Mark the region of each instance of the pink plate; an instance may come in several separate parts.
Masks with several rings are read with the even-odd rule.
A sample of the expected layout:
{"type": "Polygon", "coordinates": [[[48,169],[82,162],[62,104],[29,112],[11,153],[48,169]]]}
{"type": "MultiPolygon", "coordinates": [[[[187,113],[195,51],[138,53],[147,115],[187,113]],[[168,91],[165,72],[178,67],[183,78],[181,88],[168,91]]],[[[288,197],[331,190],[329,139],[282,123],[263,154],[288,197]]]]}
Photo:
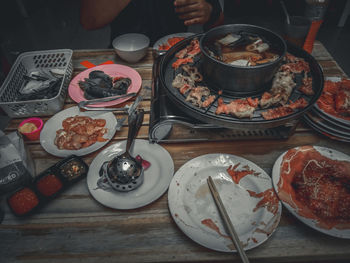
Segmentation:
{"type": "MultiPolygon", "coordinates": [[[[70,83],[68,89],[69,95],[74,101],[78,103],[85,100],[84,93],[80,88],[78,84],[79,80],[84,80],[84,78],[88,78],[90,72],[96,70],[100,70],[104,72],[113,78],[116,77],[127,77],[131,79],[131,84],[126,93],[131,93],[135,92],[136,93],[141,89],[142,79],[138,72],[130,67],[118,64],[108,64],[106,65],[102,65],[87,69],[76,76],[73,79],[70,83]]],[[[94,104],[88,106],[95,107],[103,107],[115,105],[120,104],[130,99],[130,97],[126,97],[128,98],[124,98],[111,101],[94,104]]]]}

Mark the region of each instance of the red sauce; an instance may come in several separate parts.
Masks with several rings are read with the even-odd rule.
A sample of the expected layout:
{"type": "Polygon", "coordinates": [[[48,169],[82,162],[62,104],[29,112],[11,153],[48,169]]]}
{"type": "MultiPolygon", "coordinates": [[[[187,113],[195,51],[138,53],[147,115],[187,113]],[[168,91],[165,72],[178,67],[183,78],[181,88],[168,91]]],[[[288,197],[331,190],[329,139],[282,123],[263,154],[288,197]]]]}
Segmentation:
{"type": "Polygon", "coordinates": [[[56,193],[63,187],[62,183],[55,175],[51,174],[41,178],[37,183],[36,186],[40,193],[44,195],[45,196],[51,196],[56,193]]]}
{"type": "Polygon", "coordinates": [[[278,192],[281,199],[297,210],[297,213],[301,216],[315,220],[318,226],[325,229],[330,229],[334,227],[340,229],[350,228],[350,193],[349,189],[350,181],[350,162],[333,160],[322,155],[311,146],[304,146],[297,149],[292,149],[287,152],[283,158],[280,170],[280,179],[278,183],[278,192]]]}
{"type": "Polygon", "coordinates": [[[230,237],[224,234],[222,234],[218,226],[214,223],[212,219],[205,219],[201,221],[202,224],[217,232],[220,236],[227,238],[231,238],[230,237]]]}
{"type": "Polygon", "coordinates": [[[274,190],[272,188],[260,193],[256,193],[250,190],[247,190],[251,197],[262,198],[253,210],[253,212],[257,211],[258,209],[262,207],[266,207],[268,211],[274,214],[275,215],[277,214],[279,205],[279,201],[277,196],[274,190]]]}
{"type": "Polygon", "coordinates": [[[244,177],[247,175],[251,174],[254,175],[259,175],[259,173],[257,173],[253,170],[250,170],[247,166],[245,170],[238,171],[236,170],[240,164],[240,162],[232,167],[232,165],[229,166],[227,170],[227,172],[231,177],[233,181],[237,184],[239,184],[239,181],[244,177]]]}
{"type": "Polygon", "coordinates": [[[323,92],[317,102],[318,107],[327,113],[336,117],[341,118],[346,120],[350,120],[349,113],[350,109],[346,110],[342,110],[342,108],[339,104],[339,98],[347,98],[342,94],[347,94],[350,90],[350,80],[344,79],[336,83],[329,80],[325,81],[323,92]]]}
{"type": "Polygon", "coordinates": [[[24,188],[12,195],[9,199],[9,204],[14,212],[19,215],[23,215],[29,212],[39,204],[39,201],[37,196],[31,189],[27,188],[24,188]]]}

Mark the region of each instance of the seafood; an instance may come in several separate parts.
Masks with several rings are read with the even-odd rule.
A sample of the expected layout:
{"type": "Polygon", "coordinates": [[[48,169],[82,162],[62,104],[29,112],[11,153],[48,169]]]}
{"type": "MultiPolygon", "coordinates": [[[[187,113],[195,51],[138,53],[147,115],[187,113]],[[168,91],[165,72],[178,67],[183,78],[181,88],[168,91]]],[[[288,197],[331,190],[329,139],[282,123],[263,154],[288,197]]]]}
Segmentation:
{"type": "Polygon", "coordinates": [[[308,103],[304,98],[300,98],[294,102],[292,102],[289,104],[272,109],[270,109],[266,111],[261,113],[262,117],[266,120],[269,120],[282,117],[290,114],[294,112],[295,109],[300,109],[305,107],[309,104],[308,103]]]}
{"type": "Polygon", "coordinates": [[[131,79],[122,77],[117,77],[113,78],[103,72],[103,71],[96,70],[89,73],[89,78],[86,78],[82,81],[78,82],[79,86],[84,92],[84,97],[89,100],[92,99],[107,97],[126,94],[128,89],[131,84],[131,79]]]}
{"type": "Polygon", "coordinates": [[[183,64],[185,64],[192,63],[193,61],[194,56],[200,53],[200,50],[199,43],[198,39],[193,39],[188,46],[181,50],[177,53],[175,55],[176,58],[178,58],[172,65],[172,67],[176,69],[183,64]]]}
{"type": "Polygon", "coordinates": [[[87,147],[97,142],[102,142],[108,140],[102,137],[107,133],[108,129],[104,127],[106,123],[106,119],[93,119],[89,117],[85,116],[78,116],[69,117],[62,121],[62,125],[63,129],[56,130],[56,136],[54,140],[55,145],[60,149],[72,150],[76,150],[87,147]]]}
{"type": "Polygon", "coordinates": [[[218,98],[218,106],[215,113],[218,114],[224,113],[225,114],[230,114],[238,118],[252,118],[254,112],[258,105],[258,99],[250,99],[252,98],[246,99],[240,99],[232,100],[229,104],[225,104],[222,98],[218,98]]]}
{"type": "Polygon", "coordinates": [[[184,39],[186,38],[182,37],[172,37],[167,40],[167,43],[165,43],[159,46],[158,49],[161,50],[165,50],[165,51],[170,49],[173,46],[184,39]]]}

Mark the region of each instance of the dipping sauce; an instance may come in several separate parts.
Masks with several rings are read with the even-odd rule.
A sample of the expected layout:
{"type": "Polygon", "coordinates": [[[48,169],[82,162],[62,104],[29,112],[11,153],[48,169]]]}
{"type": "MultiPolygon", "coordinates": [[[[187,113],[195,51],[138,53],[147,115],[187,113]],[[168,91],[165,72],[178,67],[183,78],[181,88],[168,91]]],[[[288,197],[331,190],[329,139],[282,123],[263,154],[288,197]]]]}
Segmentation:
{"type": "Polygon", "coordinates": [[[8,202],[13,211],[18,215],[23,215],[29,212],[39,204],[39,200],[37,196],[31,189],[27,188],[24,188],[12,195],[8,200],[8,202]]]}
{"type": "Polygon", "coordinates": [[[80,162],[76,160],[73,160],[63,165],[60,169],[60,171],[63,177],[70,181],[79,177],[85,173],[86,173],[86,169],[84,165],[80,162]]]}
{"type": "Polygon", "coordinates": [[[32,123],[28,122],[24,124],[20,127],[19,126],[19,131],[22,133],[30,133],[36,130],[37,129],[38,129],[36,125],[32,123]]]}
{"type": "Polygon", "coordinates": [[[59,191],[63,186],[62,182],[56,176],[52,174],[49,174],[49,175],[42,177],[36,184],[36,186],[40,193],[47,197],[51,196],[59,191]]]}

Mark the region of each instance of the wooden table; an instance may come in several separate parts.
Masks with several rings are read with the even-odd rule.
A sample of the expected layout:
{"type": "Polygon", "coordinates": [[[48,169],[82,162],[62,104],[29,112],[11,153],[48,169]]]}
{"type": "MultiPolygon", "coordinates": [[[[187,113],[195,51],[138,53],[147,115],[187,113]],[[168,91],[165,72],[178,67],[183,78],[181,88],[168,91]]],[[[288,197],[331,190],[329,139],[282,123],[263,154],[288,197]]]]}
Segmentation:
{"type": "MultiPolygon", "coordinates": [[[[189,239],[175,224],[168,210],[167,192],[156,201],[142,208],[124,211],[108,209],[93,199],[88,190],[86,180],[82,180],[60,196],[39,213],[27,219],[18,219],[11,214],[5,205],[5,217],[0,226],[0,262],[136,262],[192,261],[221,262],[225,261],[241,262],[237,254],[216,252],[201,246],[189,239]]],[[[328,236],[312,229],[299,221],[284,208],[282,218],[276,232],[264,243],[246,253],[252,262],[306,262],[339,261],[350,262],[350,241],[328,236]]],[[[166,144],[161,144],[172,156],[176,171],[188,160],[207,153],[218,152],[237,155],[254,162],[270,174],[275,160],[283,152],[294,147],[307,144],[329,147],[350,155],[350,144],[332,140],[318,134],[301,123],[293,136],[286,140],[236,140],[217,142],[205,142],[166,144]]],[[[146,111],[143,125],[137,138],[148,139],[148,131],[150,100],[150,89],[144,88],[151,85],[151,78],[153,59],[150,50],[148,54],[140,63],[130,65],[139,72],[143,80],[141,94],[145,97],[140,106],[146,111]]],[[[85,69],[79,62],[87,60],[97,65],[108,60],[124,64],[115,54],[113,50],[76,50],[73,55],[74,75],[85,69]]],[[[316,42],[313,54],[323,68],[325,76],[346,76],[320,42],[316,42]]],[[[36,166],[37,174],[60,160],[45,152],[38,141],[27,143],[36,166]]],[[[126,138],[128,129],[125,125],[105,147],[126,138]]],[[[13,119],[5,132],[14,131],[22,120],[13,119]]],[[[83,157],[86,162],[90,164],[99,151],[83,157]]],[[[64,108],[76,105],[68,96],[64,108]]]]}

